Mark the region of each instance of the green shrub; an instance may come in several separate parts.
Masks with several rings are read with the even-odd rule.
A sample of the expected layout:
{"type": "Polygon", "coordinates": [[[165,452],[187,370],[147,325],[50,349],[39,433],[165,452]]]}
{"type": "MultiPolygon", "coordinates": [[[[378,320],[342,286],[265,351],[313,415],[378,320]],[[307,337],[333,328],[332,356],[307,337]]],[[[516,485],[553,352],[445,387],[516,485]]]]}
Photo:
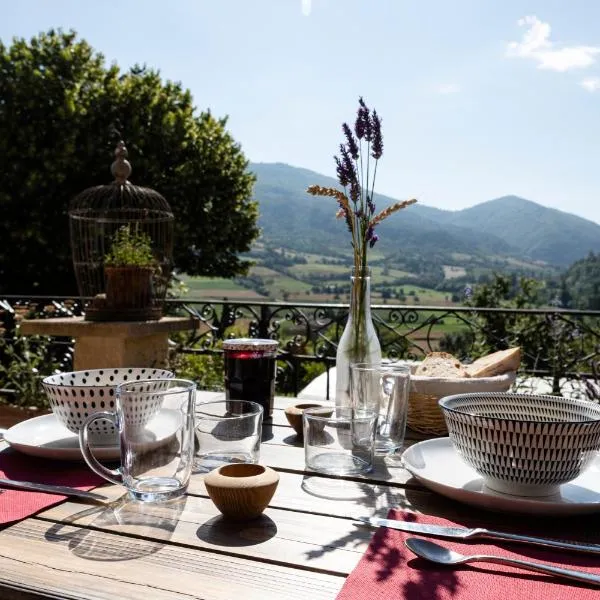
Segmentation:
{"type": "Polygon", "coordinates": [[[47,337],[37,336],[22,336],[18,334],[11,339],[0,338],[0,353],[2,357],[0,364],[0,388],[14,391],[14,394],[10,394],[3,400],[19,406],[35,406],[39,408],[48,408],[49,404],[40,382],[45,377],[59,370],[59,364],[52,356],[50,349],[51,339],[47,337]]]}
{"type": "Polygon", "coordinates": [[[155,258],[152,251],[152,241],[149,235],[141,231],[132,231],[131,226],[128,224],[119,228],[114,235],[111,247],[104,259],[105,265],[113,267],[132,266],[144,267],[153,266],[156,262],[155,258]]]}
{"type": "Polygon", "coordinates": [[[224,389],[224,365],[222,355],[210,355],[188,354],[179,352],[172,360],[171,365],[171,369],[176,373],[177,377],[194,381],[197,385],[199,389],[219,391],[224,389]]]}

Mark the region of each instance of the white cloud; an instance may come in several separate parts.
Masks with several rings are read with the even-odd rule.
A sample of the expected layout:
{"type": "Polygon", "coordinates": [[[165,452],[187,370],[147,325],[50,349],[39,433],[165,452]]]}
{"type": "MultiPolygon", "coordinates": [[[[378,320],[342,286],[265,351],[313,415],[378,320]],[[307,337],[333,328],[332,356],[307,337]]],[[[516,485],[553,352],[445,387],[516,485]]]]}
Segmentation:
{"type": "Polygon", "coordinates": [[[596,55],[600,53],[600,47],[579,45],[558,47],[550,40],[551,26],[547,23],[543,22],[535,16],[528,16],[518,20],[518,25],[527,28],[520,42],[509,42],[507,49],[507,56],[529,58],[537,61],[539,68],[563,72],[573,69],[587,68],[596,62],[596,55]]]}
{"type": "Polygon", "coordinates": [[[437,87],[437,93],[446,95],[449,94],[454,94],[460,92],[461,87],[457,84],[451,83],[442,84],[437,87]]]}
{"type": "Polygon", "coordinates": [[[302,14],[305,16],[309,16],[311,12],[312,8],[312,0],[301,0],[301,6],[302,14]]]}
{"type": "Polygon", "coordinates": [[[600,77],[587,77],[580,82],[580,84],[583,88],[592,93],[600,90],[600,77]]]}

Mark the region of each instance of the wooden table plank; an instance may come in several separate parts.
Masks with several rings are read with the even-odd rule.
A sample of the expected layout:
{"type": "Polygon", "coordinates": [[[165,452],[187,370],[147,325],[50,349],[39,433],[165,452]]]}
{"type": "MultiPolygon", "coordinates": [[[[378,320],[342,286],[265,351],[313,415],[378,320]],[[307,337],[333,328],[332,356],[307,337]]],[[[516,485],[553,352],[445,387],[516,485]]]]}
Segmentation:
{"type": "Polygon", "coordinates": [[[0,587],[14,599],[19,582],[26,582],[29,589],[43,597],[142,600],[182,599],[229,600],[237,597],[249,600],[277,600],[305,598],[332,599],[343,585],[343,577],[259,562],[159,541],[151,541],[66,525],[56,526],[40,519],[28,519],[0,532],[0,587]]]}
{"type": "Polygon", "coordinates": [[[361,515],[374,515],[385,516],[391,506],[427,512],[434,494],[412,491],[410,499],[405,489],[360,482],[331,480],[327,478],[282,472],[280,476],[280,484],[262,520],[254,523],[229,525],[218,517],[219,513],[207,496],[202,475],[193,476],[185,506],[178,515],[172,503],[153,506],[143,506],[123,503],[110,508],[87,508],[76,502],[68,502],[43,512],[40,517],[63,522],[73,520],[78,526],[88,526],[156,539],[163,535],[167,540],[254,558],[260,560],[282,561],[286,564],[338,573],[349,573],[366,547],[372,533],[371,529],[356,526],[352,520],[361,515]],[[306,563],[307,556],[312,557],[312,562],[306,563]]]}
{"type": "Polygon", "coordinates": [[[148,540],[157,540],[226,553],[230,555],[346,576],[354,567],[367,546],[372,533],[369,529],[355,527],[350,520],[268,508],[261,518],[243,523],[227,522],[208,498],[188,496],[184,502],[142,507],[137,503],[126,501],[110,507],[84,508],[73,502],[63,504],[44,512],[39,518],[144,538],[148,540]]]}
{"type": "MultiPolygon", "coordinates": [[[[421,506],[425,507],[432,493],[421,490],[408,490],[401,487],[393,487],[385,484],[329,478],[315,475],[280,472],[280,482],[269,507],[315,514],[351,519],[364,515],[372,515],[385,516],[390,507],[413,509],[413,498],[421,506]]],[[[201,477],[193,477],[190,484],[189,493],[204,496],[208,496],[201,477]]],[[[417,506],[413,510],[420,510],[417,506]]]]}
{"type": "MultiPolygon", "coordinates": [[[[303,449],[295,446],[272,444],[267,442],[261,445],[259,462],[278,470],[285,470],[300,473],[311,473],[306,470],[303,449]]],[[[410,485],[421,487],[407,470],[399,466],[393,466],[386,464],[382,456],[375,459],[374,468],[371,472],[341,479],[356,479],[368,482],[377,482],[403,486],[410,482],[410,485]]]]}

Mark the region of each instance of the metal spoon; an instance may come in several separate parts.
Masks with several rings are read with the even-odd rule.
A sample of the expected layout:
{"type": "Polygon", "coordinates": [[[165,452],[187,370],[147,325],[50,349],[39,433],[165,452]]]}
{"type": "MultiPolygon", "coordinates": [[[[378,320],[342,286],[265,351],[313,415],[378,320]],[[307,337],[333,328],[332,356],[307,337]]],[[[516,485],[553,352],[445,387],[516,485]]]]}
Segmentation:
{"type": "Polygon", "coordinates": [[[600,576],[587,573],[580,571],[505,557],[486,555],[478,555],[464,556],[447,548],[427,540],[415,538],[408,538],[404,544],[417,556],[436,563],[446,565],[460,565],[472,562],[484,562],[511,565],[525,570],[552,575],[600,586],[600,576]]]}

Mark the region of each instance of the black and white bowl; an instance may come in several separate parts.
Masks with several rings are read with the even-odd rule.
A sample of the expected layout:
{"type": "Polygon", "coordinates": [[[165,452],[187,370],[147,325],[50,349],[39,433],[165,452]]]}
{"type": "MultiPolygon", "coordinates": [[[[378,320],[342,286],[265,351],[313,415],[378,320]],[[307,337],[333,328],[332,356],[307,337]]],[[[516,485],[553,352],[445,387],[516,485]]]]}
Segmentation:
{"type": "MultiPolygon", "coordinates": [[[[57,419],[73,433],[78,433],[83,423],[90,414],[103,411],[114,412],[116,388],[120,383],[141,381],[146,382],[149,387],[148,391],[159,391],[168,387],[168,380],[174,378],[174,373],[168,370],[152,368],[106,368],[100,369],[61,373],[47,377],[41,381],[52,410],[57,419]]],[[[140,394],[139,398],[134,397],[129,399],[127,405],[123,407],[125,418],[135,427],[143,428],[155,415],[160,408],[163,396],[140,394]]],[[[117,433],[111,421],[100,419],[91,424],[89,431],[90,441],[96,444],[113,444],[117,442],[117,433]]]]}
{"type": "Polygon", "coordinates": [[[439,402],[447,424],[449,436],[462,459],[483,477],[486,486],[499,492],[522,496],[545,496],[557,493],[560,485],[576,478],[588,465],[600,449],[600,405],[593,402],[552,396],[498,393],[469,393],[444,397],[439,402]]]}

